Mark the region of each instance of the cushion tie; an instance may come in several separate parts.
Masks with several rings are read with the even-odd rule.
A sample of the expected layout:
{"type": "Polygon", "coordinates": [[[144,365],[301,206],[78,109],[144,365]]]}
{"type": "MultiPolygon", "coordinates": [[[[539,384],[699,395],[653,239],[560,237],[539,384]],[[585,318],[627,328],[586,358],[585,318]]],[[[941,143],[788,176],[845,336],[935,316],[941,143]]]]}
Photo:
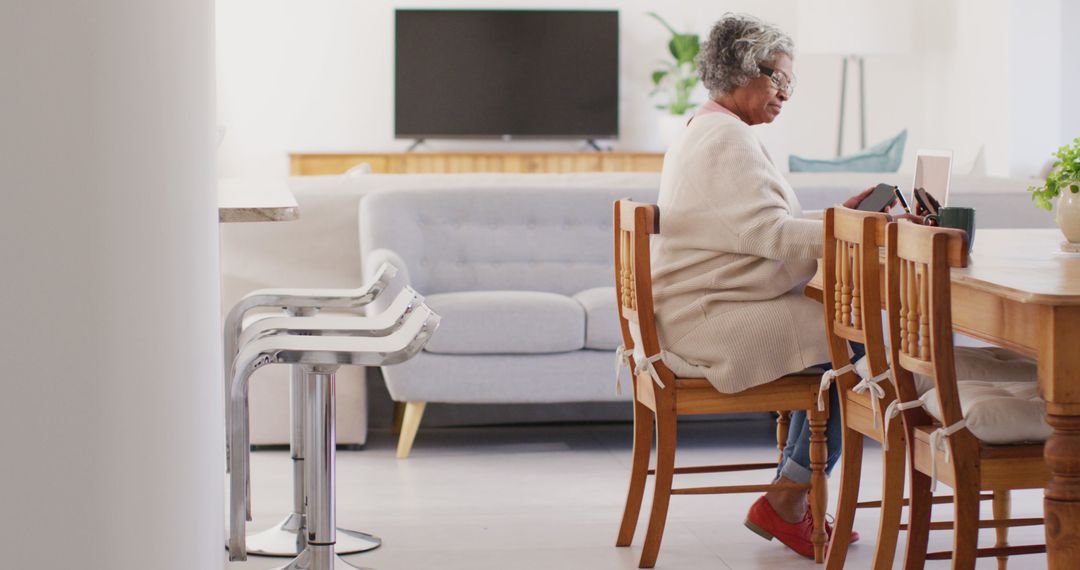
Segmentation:
{"type": "Polygon", "coordinates": [[[665,384],[661,380],[653,364],[662,359],[662,353],[657,354],[649,357],[642,355],[633,355],[634,365],[634,370],[635,374],[646,372],[650,375],[651,379],[661,388],[666,388],[665,384]]]}
{"type": "Polygon", "coordinates": [[[633,353],[633,349],[629,349],[625,348],[625,344],[622,344],[615,349],[615,395],[622,395],[621,382],[621,371],[624,366],[629,367],[629,357],[632,357],[633,353]]]}
{"type": "Polygon", "coordinates": [[[861,379],[861,381],[851,388],[854,393],[862,393],[869,390],[869,395],[873,409],[873,426],[876,430],[878,426],[879,402],[885,395],[884,388],[878,383],[890,377],[889,368],[886,371],[874,377],[861,379]]]}
{"type": "Polygon", "coordinates": [[[892,420],[903,410],[918,408],[924,406],[924,402],[920,399],[906,402],[901,402],[898,398],[888,405],[884,413],[885,435],[883,443],[883,448],[888,451],[889,439],[888,434],[892,420]]]}
{"type": "Polygon", "coordinates": [[[822,376],[819,388],[817,400],[818,411],[825,411],[824,396],[828,391],[834,379],[843,374],[853,371],[856,367],[852,364],[848,364],[838,369],[826,371],[822,376]]]}
{"type": "Polygon", "coordinates": [[[929,440],[932,455],[931,472],[931,494],[936,490],[937,478],[937,468],[936,453],[939,448],[943,449],[946,463],[951,462],[951,448],[947,445],[941,446],[949,436],[966,427],[966,421],[962,419],[949,426],[940,428],[931,433],[929,440]]]}

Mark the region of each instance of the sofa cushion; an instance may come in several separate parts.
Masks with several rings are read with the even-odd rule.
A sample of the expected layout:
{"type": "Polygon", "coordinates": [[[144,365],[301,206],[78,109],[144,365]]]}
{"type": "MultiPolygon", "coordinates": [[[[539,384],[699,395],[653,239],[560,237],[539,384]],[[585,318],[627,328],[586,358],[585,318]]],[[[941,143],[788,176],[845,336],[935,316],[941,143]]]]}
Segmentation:
{"type": "Polygon", "coordinates": [[[583,306],[586,318],[585,339],[585,349],[613,350],[623,343],[619,327],[618,314],[614,287],[597,287],[578,292],[573,298],[583,306]]]}
{"type": "Polygon", "coordinates": [[[584,348],[585,328],[585,311],[580,303],[569,297],[552,293],[532,291],[467,291],[426,296],[426,304],[443,318],[439,329],[431,338],[425,348],[426,352],[448,354],[504,354],[508,353],[531,354],[553,353],[577,350],[584,348]]]}
{"type": "Polygon", "coordinates": [[[808,159],[793,155],[789,155],[789,171],[795,172],[894,172],[898,170],[902,159],[908,131],[905,129],[896,136],[881,142],[856,154],[833,159],[808,159]]]}

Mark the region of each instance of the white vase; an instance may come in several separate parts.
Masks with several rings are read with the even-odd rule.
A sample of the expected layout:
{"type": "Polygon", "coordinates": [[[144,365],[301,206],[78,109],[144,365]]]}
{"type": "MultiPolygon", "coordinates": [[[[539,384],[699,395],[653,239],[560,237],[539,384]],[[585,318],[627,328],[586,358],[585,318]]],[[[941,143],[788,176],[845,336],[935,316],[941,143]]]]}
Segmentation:
{"type": "Polygon", "coordinates": [[[1057,222],[1066,239],[1071,243],[1076,244],[1080,244],[1080,193],[1075,193],[1070,190],[1071,186],[1075,184],[1080,184],[1080,181],[1072,181],[1061,184],[1062,190],[1056,206],[1057,210],[1057,222]]]}
{"type": "Polygon", "coordinates": [[[660,139],[664,149],[669,148],[679,136],[685,128],[687,123],[692,115],[689,113],[682,115],[665,114],[659,116],[659,123],[660,139]]]}

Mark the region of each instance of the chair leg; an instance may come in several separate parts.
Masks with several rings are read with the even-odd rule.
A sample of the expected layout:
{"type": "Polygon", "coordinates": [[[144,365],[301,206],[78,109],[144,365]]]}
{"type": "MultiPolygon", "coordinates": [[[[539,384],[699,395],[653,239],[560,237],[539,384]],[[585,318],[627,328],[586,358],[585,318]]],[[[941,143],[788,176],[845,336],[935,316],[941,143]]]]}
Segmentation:
{"type": "Polygon", "coordinates": [[[980,493],[978,471],[974,476],[964,480],[958,480],[954,490],[954,514],[955,518],[954,527],[953,570],[974,570],[976,562],[980,503],[980,493]]]}
{"type": "Polygon", "coordinates": [[[624,511],[617,538],[616,546],[627,546],[631,544],[638,520],[647,477],[647,473],[652,446],[653,426],[652,410],[639,402],[635,402],[633,419],[634,429],[631,471],[628,491],[624,511]]]}
{"type": "Polygon", "coordinates": [[[656,462],[653,499],[648,526],[638,568],[654,568],[664,530],[672,487],[676,441],[676,416],[672,410],[662,410],[656,414],[656,462]]]}
{"type": "Polygon", "coordinates": [[[879,525],[875,555],[874,569],[891,569],[894,561],[902,512],[906,469],[906,451],[901,429],[895,429],[890,432],[889,449],[883,453],[882,502],[879,515],[879,525]]]}
{"type": "Polygon", "coordinates": [[[925,567],[932,510],[932,494],[930,490],[931,481],[929,476],[915,469],[909,464],[908,473],[909,477],[910,499],[907,537],[904,566],[905,570],[921,570],[925,567]]]}
{"type": "MultiPolygon", "coordinates": [[[[1008,490],[993,491],[992,506],[994,520],[1006,520],[1010,518],[1011,514],[1011,492],[1008,490]]],[[[1007,547],[1009,530],[1006,526],[996,529],[996,547],[1007,547]]],[[[1007,566],[1008,556],[998,556],[998,570],[1006,570],[1007,566]]]]}
{"type": "Polygon", "coordinates": [[[403,459],[408,457],[410,453],[427,403],[423,401],[408,401],[405,406],[402,423],[396,455],[398,459],[403,459]]]}
{"type": "Polygon", "coordinates": [[[862,433],[846,428],[843,433],[842,455],[841,459],[842,467],[839,496],[837,501],[836,516],[833,537],[829,544],[825,564],[827,570],[838,570],[844,567],[852,529],[861,478],[864,437],[862,433]]]}
{"type": "Polygon", "coordinates": [[[790,424],[790,411],[779,411],[777,421],[777,433],[778,463],[783,462],[783,453],[786,446],[789,434],[790,424]]]}
{"type": "Polygon", "coordinates": [[[819,411],[815,405],[808,412],[808,422],[811,433],[810,440],[811,481],[810,500],[810,506],[813,522],[813,530],[811,536],[811,541],[813,545],[815,562],[820,563],[824,561],[827,538],[824,522],[827,505],[827,482],[824,471],[827,459],[827,452],[825,430],[829,411],[819,411]]]}

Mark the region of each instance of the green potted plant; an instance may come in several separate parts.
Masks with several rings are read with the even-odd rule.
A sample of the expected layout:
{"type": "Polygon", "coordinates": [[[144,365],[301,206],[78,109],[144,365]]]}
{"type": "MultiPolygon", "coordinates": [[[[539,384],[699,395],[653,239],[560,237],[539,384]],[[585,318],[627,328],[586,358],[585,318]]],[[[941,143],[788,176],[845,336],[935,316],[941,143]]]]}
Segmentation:
{"type": "Polygon", "coordinates": [[[1057,197],[1057,221],[1068,242],[1080,248],[1080,136],[1070,143],[1062,146],[1052,155],[1056,158],[1043,186],[1033,186],[1028,188],[1037,207],[1049,210],[1053,208],[1053,199],[1057,197]]]}
{"type": "Polygon", "coordinates": [[[666,145],[686,122],[685,115],[696,107],[697,103],[691,100],[693,91],[699,82],[698,67],[695,59],[700,50],[700,40],[698,34],[681,33],[677,31],[655,12],[648,12],[647,15],[655,19],[670,32],[671,38],[668,43],[668,50],[673,59],[661,61],[662,67],[653,71],[651,77],[654,88],[649,96],[663,95],[663,99],[656,107],[666,111],[661,121],[661,136],[666,145]]]}

